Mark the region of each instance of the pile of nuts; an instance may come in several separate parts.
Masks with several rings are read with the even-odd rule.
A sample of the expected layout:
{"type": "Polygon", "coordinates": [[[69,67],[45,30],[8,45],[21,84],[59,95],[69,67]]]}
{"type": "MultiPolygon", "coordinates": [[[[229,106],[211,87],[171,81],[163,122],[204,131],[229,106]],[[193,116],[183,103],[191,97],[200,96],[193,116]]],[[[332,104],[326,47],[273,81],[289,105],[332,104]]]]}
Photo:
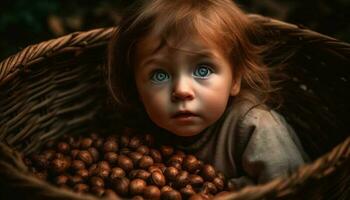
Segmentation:
{"type": "Polygon", "coordinates": [[[127,198],[140,199],[172,199],[176,200],[187,199],[208,199],[225,193],[226,186],[223,174],[215,170],[213,166],[202,162],[193,155],[187,154],[170,146],[163,145],[155,146],[154,137],[150,134],[137,134],[134,130],[127,128],[121,134],[117,134],[104,137],[95,133],[85,137],[74,137],[66,135],[59,140],[46,143],[44,148],[40,152],[24,158],[24,162],[35,175],[60,187],[71,188],[75,191],[81,193],[91,193],[97,196],[103,196],[109,193],[115,193],[119,196],[127,198]]]}

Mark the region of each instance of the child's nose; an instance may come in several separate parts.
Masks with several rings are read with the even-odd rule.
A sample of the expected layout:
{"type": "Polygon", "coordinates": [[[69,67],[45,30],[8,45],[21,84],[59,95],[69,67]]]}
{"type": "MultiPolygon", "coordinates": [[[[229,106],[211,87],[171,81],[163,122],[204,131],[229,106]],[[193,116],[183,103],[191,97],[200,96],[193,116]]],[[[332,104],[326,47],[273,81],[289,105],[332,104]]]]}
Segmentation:
{"type": "Polygon", "coordinates": [[[174,82],[174,84],[171,96],[172,101],[187,100],[192,100],[194,97],[194,92],[191,86],[190,80],[186,80],[185,77],[174,82]]]}

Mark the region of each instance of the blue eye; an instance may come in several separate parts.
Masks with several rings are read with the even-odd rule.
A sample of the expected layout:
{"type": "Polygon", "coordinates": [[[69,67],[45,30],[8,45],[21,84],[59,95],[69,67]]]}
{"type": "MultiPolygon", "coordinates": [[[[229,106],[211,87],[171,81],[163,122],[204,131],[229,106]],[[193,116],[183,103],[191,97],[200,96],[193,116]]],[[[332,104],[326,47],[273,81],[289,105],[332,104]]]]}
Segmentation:
{"type": "Polygon", "coordinates": [[[156,70],[156,71],[152,73],[151,77],[151,81],[152,81],[156,83],[164,82],[165,81],[169,79],[169,77],[168,73],[165,72],[161,70],[156,70]]]}
{"type": "Polygon", "coordinates": [[[213,71],[212,70],[209,66],[202,64],[198,66],[197,66],[194,72],[194,76],[197,78],[205,78],[209,76],[213,71]]]}

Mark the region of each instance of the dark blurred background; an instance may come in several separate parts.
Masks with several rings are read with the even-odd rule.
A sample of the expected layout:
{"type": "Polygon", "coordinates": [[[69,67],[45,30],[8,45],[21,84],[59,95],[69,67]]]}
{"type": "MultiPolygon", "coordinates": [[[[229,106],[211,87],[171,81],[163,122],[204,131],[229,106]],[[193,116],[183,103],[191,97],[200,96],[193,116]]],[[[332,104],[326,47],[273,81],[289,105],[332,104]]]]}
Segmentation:
{"type": "MultiPolygon", "coordinates": [[[[0,60],[1,60],[29,45],[53,38],[76,31],[82,31],[100,27],[107,27],[112,26],[117,23],[124,8],[136,0],[49,0],[2,0],[0,3],[0,60]]],[[[350,43],[350,0],[264,0],[236,0],[244,10],[253,13],[258,13],[292,23],[300,25],[350,43]]]]}

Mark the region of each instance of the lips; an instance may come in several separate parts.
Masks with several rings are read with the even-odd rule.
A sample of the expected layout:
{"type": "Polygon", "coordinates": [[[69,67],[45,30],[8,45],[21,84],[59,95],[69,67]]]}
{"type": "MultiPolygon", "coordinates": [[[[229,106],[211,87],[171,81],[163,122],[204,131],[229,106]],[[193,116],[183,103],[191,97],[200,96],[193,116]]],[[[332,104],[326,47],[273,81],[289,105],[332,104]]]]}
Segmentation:
{"type": "Polygon", "coordinates": [[[171,117],[174,118],[188,118],[197,116],[199,116],[189,111],[180,111],[176,113],[171,117]]]}

